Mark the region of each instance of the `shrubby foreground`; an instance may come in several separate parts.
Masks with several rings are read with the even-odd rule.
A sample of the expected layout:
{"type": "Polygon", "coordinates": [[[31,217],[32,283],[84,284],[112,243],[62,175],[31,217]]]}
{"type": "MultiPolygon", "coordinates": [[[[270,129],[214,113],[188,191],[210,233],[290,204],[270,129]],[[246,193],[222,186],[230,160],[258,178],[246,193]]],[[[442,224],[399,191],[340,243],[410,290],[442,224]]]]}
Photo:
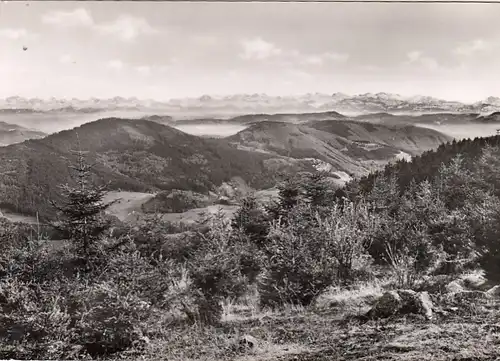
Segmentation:
{"type": "MultiPolygon", "coordinates": [[[[216,214],[186,232],[173,234],[172,226],[153,216],[138,228],[110,223],[104,215],[103,191],[86,180],[90,170],[83,160],[75,167],[76,183],[64,188],[66,203],[54,205],[60,212],[56,228],[65,241],[46,241],[41,229],[36,232],[21,225],[4,223],[0,272],[0,357],[21,359],[134,358],[186,360],[191,359],[219,360],[240,358],[317,360],[326,359],[442,359],[474,357],[485,360],[499,358],[498,293],[495,287],[498,278],[500,222],[498,148],[487,146],[472,161],[457,154],[442,164],[431,176],[402,183],[397,173],[378,174],[368,182],[353,183],[340,191],[331,190],[324,174],[299,174],[281,182],[278,201],[264,208],[251,196],[244,199],[240,209],[230,221],[216,214]],[[374,312],[386,301],[396,313],[374,312]]],[[[412,166],[400,163],[399,168],[412,166]]]]}

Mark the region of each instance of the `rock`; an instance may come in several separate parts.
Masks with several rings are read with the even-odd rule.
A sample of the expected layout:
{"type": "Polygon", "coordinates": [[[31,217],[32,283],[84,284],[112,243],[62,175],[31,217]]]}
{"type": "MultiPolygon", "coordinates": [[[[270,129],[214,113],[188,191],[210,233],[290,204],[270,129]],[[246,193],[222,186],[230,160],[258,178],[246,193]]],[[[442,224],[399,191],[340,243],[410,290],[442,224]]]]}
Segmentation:
{"type": "Polygon", "coordinates": [[[433,313],[433,304],[428,293],[426,292],[422,292],[417,295],[417,296],[415,300],[419,313],[420,314],[424,315],[428,320],[432,319],[433,313]]]}
{"type": "Polygon", "coordinates": [[[401,298],[396,291],[391,291],[384,293],[370,310],[367,315],[368,317],[373,318],[384,318],[389,317],[397,313],[400,308],[402,307],[403,303],[401,298]]]}
{"type": "Polygon", "coordinates": [[[500,297],[500,285],[497,285],[486,291],[486,294],[490,297],[500,297]]]}
{"type": "Polygon", "coordinates": [[[463,285],[467,288],[473,290],[478,290],[483,291],[487,290],[488,287],[487,280],[482,274],[475,273],[464,276],[462,279],[463,285]]]}
{"type": "Polygon", "coordinates": [[[428,319],[431,319],[433,315],[433,305],[428,293],[426,292],[416,292],[412,290],[400,290],[396,291],[390,291],[385,293],[377,302],[367,315],[370,318],[384,318],[399,314],[401,315],[406,314],[419,314],[424,316],[428,319]]]}
{"type": "Polygon", "coordinates": [[[258,344],[258,340],[254,337],[250,335],[244,335],[238,338],[238,345],[240,349],[241,350],[254,350],[257,348],[258,344]]]}
{"type": "Polygon", "coordinates": [[[403,307],[399,312],[404,314],[408,313],[424,315],[427,319],[431,319],[433,315],[433,305],[428,293],[426,292],[417,292],[410,290],[399,290],[398,293],[403,301],[403,307]]]}
{"type": "Polygon", "coordinates": [[[452,294],[459,292],[463,292],[464,290],[464,289],[460,283],[456,281],[451,281],[453,282],[448,283],[445,287],[446,292],[452,294]]]}

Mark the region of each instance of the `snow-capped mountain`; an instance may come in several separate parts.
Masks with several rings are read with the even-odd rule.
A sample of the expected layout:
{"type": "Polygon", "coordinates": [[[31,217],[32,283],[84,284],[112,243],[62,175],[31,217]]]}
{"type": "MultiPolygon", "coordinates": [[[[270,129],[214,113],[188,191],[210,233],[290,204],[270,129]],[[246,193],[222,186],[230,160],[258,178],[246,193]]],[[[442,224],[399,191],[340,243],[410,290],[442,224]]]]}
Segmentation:
{"type": "Polygon", "coordinates": [[[482,101],[467,104],[461,102],[444,100],[428,96],[415,96],[407,97],[396,94],[382,93],[370,93],[351,95],[340,93],[329,94],[315,93],[310,93],[298,96],[271,96],[264,94],[239,94],[227,96],[217,96],[205,95],[195,98],[187,98],[171,99],[167,101],[158,101],[147,99],[116,97],[108,99],[100,99],[94,98],[86,99],[26,98],[15,96],[0,100],[0,111],[33,112],[60,111],[73,112],[87,112],[121,110],[202,111],[213,111],[243,113],[306,112],[330,110],[345,113],[369,113],[378,112],[401,113],[424,113],[443,112],[488,113],[500,111],[500,97],[489,97],[482,101]]]}

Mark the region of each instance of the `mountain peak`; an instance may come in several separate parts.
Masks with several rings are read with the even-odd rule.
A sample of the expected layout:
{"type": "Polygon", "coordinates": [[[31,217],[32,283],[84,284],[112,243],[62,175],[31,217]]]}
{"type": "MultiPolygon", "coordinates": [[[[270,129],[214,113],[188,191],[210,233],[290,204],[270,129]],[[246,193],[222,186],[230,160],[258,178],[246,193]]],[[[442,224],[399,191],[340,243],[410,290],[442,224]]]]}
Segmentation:
{"type": "Polygon", "coordinates": [[[500,110],[500,98],[491,96],[482,101],[474,103],[467,103],[445,100],[423,95],[407,96],[385,92],[367,93],[352,95],[337,92],[330,95],[316,92],[296,95],[271,96],[263,93],[243,94],[238,94],[223,96],[214,96],[206,94],[196,98],[171,99],[167,101],[144,100],[133,97],[126,98],[121,96],[105,99],[92,98],[84,100],[75,98],[59,99],[53,97],[45,99],[34,98],[29,99],[18,96],[12,96],[5,99],[0,99],[0,110],[16,110],[48,112],[53,111],[78,112],[126,110],[149,111],[160,111],[164,114],[181,111],[196,111],[205,115],[209,111],[228,113],[236,115],[266,113],[301,113],[331,110],[342,113],[405,112],[409,113],[416,112],[446,112],[489,113],[500,110]]]}

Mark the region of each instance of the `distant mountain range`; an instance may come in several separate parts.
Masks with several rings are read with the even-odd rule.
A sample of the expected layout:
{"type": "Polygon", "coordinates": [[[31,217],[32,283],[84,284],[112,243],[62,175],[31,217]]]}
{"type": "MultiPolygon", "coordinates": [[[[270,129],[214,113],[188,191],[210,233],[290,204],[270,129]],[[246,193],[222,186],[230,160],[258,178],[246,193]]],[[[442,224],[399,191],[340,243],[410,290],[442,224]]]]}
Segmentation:
{"type": "Polygon", "coordinates": [[[479,102],[471,103],[444,100],[428,96],[419,96],[407,97],[396,94],[385,93],[349,95],[341,93],[327,94],[315,93],[298,96],[271,96],[264,94],[242,94],[227,96],[212,96],[206,95],[196,98],[173,99],[166,101],[144,100],[133,98],[116,97],[108,99],[101,99],[93,98],[85,100],[73,98],[69,99],[51,99],[27,98],[15,96],[0,100],[0,112],[6,113],[39,112],[46,112],[51,111],[89,113],[104,111],[125,110],[175,112],[183,112],[231,114],[263,113],[282,112],[313,112],[332,111],[361,114],[381,112],[387,112],[395,114],[418,113],[435,113],[439,112],[488,114],[494,112],[500,111],[500,97],[489,97],[479,102]]]}

